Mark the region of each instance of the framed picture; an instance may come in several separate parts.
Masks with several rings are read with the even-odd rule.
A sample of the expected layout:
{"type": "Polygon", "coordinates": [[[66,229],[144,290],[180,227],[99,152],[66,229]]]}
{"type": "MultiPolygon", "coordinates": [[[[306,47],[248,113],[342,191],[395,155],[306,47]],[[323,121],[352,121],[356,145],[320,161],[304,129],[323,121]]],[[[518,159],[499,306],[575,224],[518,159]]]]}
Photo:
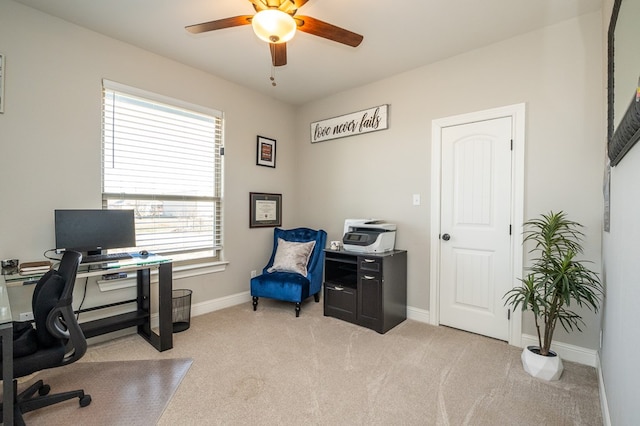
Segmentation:
{"type": "Polygon", "coordinates": [[[276,160],[276,140],[268,138],[261,136],[257,136],[257,165],[275,168],[276,160]]]}
{"type": "Polygon", "coordinates": [[[282,194],[276,194],[250,192],[250,228],[263,227],[276,227],[282,225],[282,194]]]}

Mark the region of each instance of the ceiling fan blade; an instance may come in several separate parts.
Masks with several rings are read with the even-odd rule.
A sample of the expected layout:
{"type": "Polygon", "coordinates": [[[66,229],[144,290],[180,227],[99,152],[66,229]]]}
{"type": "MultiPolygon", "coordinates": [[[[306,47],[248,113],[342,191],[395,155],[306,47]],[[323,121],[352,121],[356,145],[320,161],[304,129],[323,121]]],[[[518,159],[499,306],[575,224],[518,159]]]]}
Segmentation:
{"type": "Polygon", "coordinates": [[[262,10],[268,9],[269,7],[265,0],[249,0],[249,2],[253,4],[254,9],[258,12],[262,10]]]}
{"type": "Polygon", "coordinates": [[[273,66],[282,66],[287,64],[287,54],[286,43],[277,43],[279,44],[270,43],[270,49],[272,61],[273,66]]]}
{"type": "Polygon", "coordinates": [[[358,34],[336,26],[311,17],[296,15],[294,18],[298,26],[298,30],[350,46],[356,47],[363,41],[363,36],[358,34]]]}
{"type": "Polygon", "coordinates": [[[286,13],[294,13],[297,9],[297,3],[299,2],[302,4],[306,3],[309,0],[249,0],[250,3],[252,3],[254,8],[257,12],[268,9],[277,9],[282,11],[286,13]]]}
{"type": "Polygon", "coordinates": [[[298,9],[304,5],[305,4],[306,4],[308,0],[293,0],[297,9],[298,9]]]}
{"type": "Polygon", "coordinates": [[[194,34],[197,34],[205,32],[228,28],[237,26],[248,25],[251,23],[252,15],[243,15],[241,16],[231,17],[192,25],[185,27],[186,30],[194,34]]]}

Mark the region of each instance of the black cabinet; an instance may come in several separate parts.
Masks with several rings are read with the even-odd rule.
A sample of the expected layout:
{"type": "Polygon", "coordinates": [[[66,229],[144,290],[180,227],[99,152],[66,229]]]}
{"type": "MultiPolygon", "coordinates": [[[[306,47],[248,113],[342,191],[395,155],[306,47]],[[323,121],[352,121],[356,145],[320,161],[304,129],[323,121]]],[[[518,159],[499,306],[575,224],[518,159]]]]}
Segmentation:
{"type": "Polygon", "coordinates": [[[403,250],[396,250],[384,253],[368,254],[341,251],[325,250],[324,285],[324,315],[337,318],[372,329],[380,333],[384,333],[406,319],[406,273],[407,252],[403,250]]]}

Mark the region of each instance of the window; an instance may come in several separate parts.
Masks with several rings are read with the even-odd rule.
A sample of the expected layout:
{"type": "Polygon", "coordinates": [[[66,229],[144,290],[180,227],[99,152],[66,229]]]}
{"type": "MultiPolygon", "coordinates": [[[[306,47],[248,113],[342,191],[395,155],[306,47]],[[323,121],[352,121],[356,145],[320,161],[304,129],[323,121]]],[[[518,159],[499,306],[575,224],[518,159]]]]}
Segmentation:
{"type": "Polygon", "coordinates": [[[102,191],[103,209],[133,209],[135,213],[137,246],[159,254],[199,253],[218,257],[222,244],[222,113],[212,110],[104,80],[103,85],[102,144],[102,191]]]}

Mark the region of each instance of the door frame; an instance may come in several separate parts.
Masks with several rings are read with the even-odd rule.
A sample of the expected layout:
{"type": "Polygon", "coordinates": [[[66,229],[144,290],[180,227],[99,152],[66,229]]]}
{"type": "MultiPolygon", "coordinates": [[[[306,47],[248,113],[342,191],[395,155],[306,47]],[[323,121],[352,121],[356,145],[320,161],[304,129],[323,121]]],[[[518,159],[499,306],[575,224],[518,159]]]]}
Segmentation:
{"type": "MultiPolygon", "coordinates": [[[[430,303],[429,322],[433,325],[440,325],[440,308],[439,304],[440,288],[440,240],[439,236],[441,221],[441,162],[442,128],[507,117],[512,117],[512,132],[513,146],[511,180],[512,181],[511,210],[512,235],[511,244],[511,274],[513,286],[518,285],[522,276],[523,266],[523,238],[522,231],[524,219],[524,181],[525,143],[525,104],[521,103],[502,107],[432,120],[431,161],[431,213],[430,236],[430,303]]],[[[511,312],[511,320],[509,324],[509,344],[522,347],[522,312],[511,312]]]]}

